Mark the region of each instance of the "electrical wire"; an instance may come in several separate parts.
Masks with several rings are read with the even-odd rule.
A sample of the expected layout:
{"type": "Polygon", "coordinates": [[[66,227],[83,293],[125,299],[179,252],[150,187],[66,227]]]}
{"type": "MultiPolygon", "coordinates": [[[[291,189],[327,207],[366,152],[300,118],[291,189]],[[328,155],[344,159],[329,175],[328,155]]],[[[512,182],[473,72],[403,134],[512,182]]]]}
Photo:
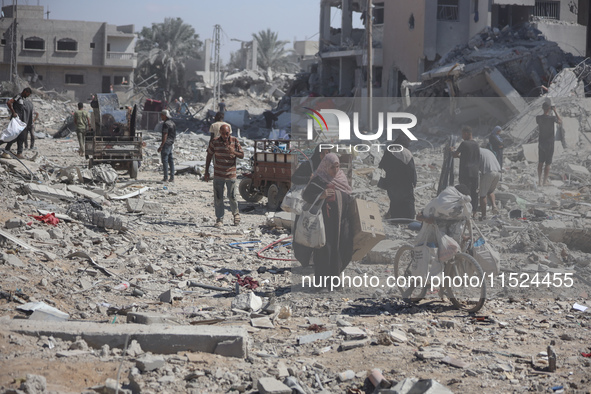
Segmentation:
{"type": "Polygon", "coordinates": [[[258,251],[257,252],[257,256],[260,258],[272,260],[285,261],[297,261],[297,259],[293,259],[279,258],[266,256],[262,255],[263,252],[275,246],[275,245],[285,241],[288,240],[292,239],[292,236],[288,236],[290,237],[283,238],[276,241],[266,246],[262,249],[258,251]]]}

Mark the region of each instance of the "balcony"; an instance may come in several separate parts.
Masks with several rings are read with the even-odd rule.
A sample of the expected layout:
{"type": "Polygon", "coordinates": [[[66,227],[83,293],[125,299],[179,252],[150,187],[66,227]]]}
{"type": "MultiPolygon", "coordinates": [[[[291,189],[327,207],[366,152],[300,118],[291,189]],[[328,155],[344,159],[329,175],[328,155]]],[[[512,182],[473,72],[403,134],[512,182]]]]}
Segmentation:
{"type": "Polygon", "coordinates": [[[105,62],[105,66],[126,67],[133,68],[137,68],[137,54],[129,52],[107,52],[105,62]]]}

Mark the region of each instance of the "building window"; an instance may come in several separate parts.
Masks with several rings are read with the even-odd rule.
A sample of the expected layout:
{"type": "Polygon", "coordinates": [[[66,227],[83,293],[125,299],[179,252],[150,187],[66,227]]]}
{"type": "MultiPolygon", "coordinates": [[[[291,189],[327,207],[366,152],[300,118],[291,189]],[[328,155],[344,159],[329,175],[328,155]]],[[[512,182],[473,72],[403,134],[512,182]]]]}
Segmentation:
{"type": "Polygon", "coordinates": [[[24,40],[24,49],[27,50],[45,50],[45,42],[42,38],[36,37],[29,37],[24,40]]]}
{"type": "Polygon", "coordinates": [[[372,14],[373,12],[374,25],[379,25],[384,23],[384,3],[376,3],[375,2],[372,14]]]}
{"type": "Polygon", "coordinates": [[[3,46],[7,45],[6,44],[6,39],[1,39],[0,41],[0,45],[3,46]]]}
{"type": "Polygon", "coordinates": [[[77,50],[77,41],[68,38],[64,38],[57,41],[57,51],[72,51],[76,52],[77,50]]]}
{"type": "Polygon", "coordinates": [[[127,85],[128,83],[128,82],[125,76],[114,76],[113,81],[113,85],[127,85]]]}
{"type": "Polygon", "coordinates": [[[90,44],[90,49],[94,49],[95,48],[95,44],[96,43],[92,42],[90,44]]]}
{"type": "Polygon", "coordinates": [[[558,20],[560,16],[560,1],[536,1],[534,9],[534,16],[537,17],[547,19],[554,19],[558,20]]]}
{"type": "Polygon", "coordinates": [[[459,12],[458,7],[459,0],[438,0],[437,7],[437,20],[442,21],[459,21],[459,12]]]}
{"type": "Polygon", "coordinates": [[[408,21],[409,29],[409,30],[413,30],[415,26],[415,21],[414,14],[411,13],[411,14],[408,21]]]}
{"type": "Polygon", "coordinates": [[[65,77],[65,83],[68,84],[84,84],[84,77],[83,75],[73,74],[66,74],[65,77]]]}

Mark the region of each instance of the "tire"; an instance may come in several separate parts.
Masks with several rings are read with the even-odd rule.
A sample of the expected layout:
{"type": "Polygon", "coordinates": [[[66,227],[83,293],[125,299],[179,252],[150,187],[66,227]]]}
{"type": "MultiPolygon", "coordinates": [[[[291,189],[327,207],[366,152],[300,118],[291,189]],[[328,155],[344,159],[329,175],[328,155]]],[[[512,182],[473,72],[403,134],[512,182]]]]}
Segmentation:
{"type": "Polygon", "coordinates": [[[471,286],[472,281],[465,283],[458,287],[453,286],[453,281],[449,287],[446,282],[446,292],[452,304],[458,309],[471,313],[479,311],[484,305],[486,298],[486,284],[483,280],[483,270],[475,259],[467,253],[457,253],[453,259],[445,263],[445,268],[444,272],[446,277],[453,279],[455,277],[463,277],[466,273],[468,280],[474,277],[478,277],[478,286],[471,286]]]}
{"type": "Polygon", "coordinates": [[[134,161],[130,163],[129,175],[131,179],[137,179],[138,173],[139,163],[138,161],[134,161]]]}
{"type": "Polygon", "coordinates": [[[264,198],[262,194],[256,191],[251,191],[252,179],[248,178],[243,178],[239,185],[239,192],[242,197],[245,201],[253,203],[258,202],[264,198]]]}
{"type": "MultiPolygon", "coordinates": [[[[409,278],[413,276],[411,272],[411,267],[414,261],[414,247],[409,245],[403,245],[398,250],[394,258],[394,270],[393,275],[396,279],[398,284],[398,277],[402,277],[409,278]]],[[[398,287],[404,301],[416,303],[424,299],[427,291],[427,286],[421,287],[414,286],[417,285],[409,280],[406,287],[398,287]]]]}
{"type": "Polygon", "coordinates": [[[275,184],[272,184],[268,189],[267,193],[268,203],[268,209],[272,211],[276,211],[280,208],[283,198],[280,188],[275,184]]]}

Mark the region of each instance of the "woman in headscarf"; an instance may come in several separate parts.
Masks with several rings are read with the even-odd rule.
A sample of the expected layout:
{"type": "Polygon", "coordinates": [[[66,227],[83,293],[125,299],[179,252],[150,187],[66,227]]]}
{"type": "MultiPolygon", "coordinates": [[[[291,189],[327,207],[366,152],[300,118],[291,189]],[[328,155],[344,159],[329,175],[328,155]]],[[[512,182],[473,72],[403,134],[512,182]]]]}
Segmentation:
{"type": "Polygon", "coordinates": [[[387,191],[390,202],[390,206],[385,218],[405,218],[414,219],[416,214],[415,207],[414,188],[416,185],[417,177],[413,155],[409,150],[410,140],[405,134],[401,134],[393,143],[402,146],[402,150],[394,152],[385,151],[381,161],[378,167],[385,170],[386,176],[387,191]]]}
{"type": "Polygon", "coordinates": [[[351,260],[353,252],[353,236],[351,219],[354,199],[350,195],[352,191],[345,174],[340,168],[340,161],[337,155],[329,152],[322,160],[312,179],[302,193],[303,200],[311,204],[318,198],[323,200],[322,211],[326,237],[326,244],[322,248],[312,249],[299,244],[294,239],[294,250],[296,257],[304,266],[309,264],[311,260],[314,264],[315,276],[322,276],[338,275],[344,270],[351,260]]]}
{"type": "Polygon", "coordinates": [[[312,176],[316,170],[319,166],[322,160],[328,151],[326,150],[320,150],[320,145],[317,145],[310,160],[299,165],[299,166],[293,174],[292,177],[292,184],[297,185],[307,185],[311,179],[312,176]]]}

